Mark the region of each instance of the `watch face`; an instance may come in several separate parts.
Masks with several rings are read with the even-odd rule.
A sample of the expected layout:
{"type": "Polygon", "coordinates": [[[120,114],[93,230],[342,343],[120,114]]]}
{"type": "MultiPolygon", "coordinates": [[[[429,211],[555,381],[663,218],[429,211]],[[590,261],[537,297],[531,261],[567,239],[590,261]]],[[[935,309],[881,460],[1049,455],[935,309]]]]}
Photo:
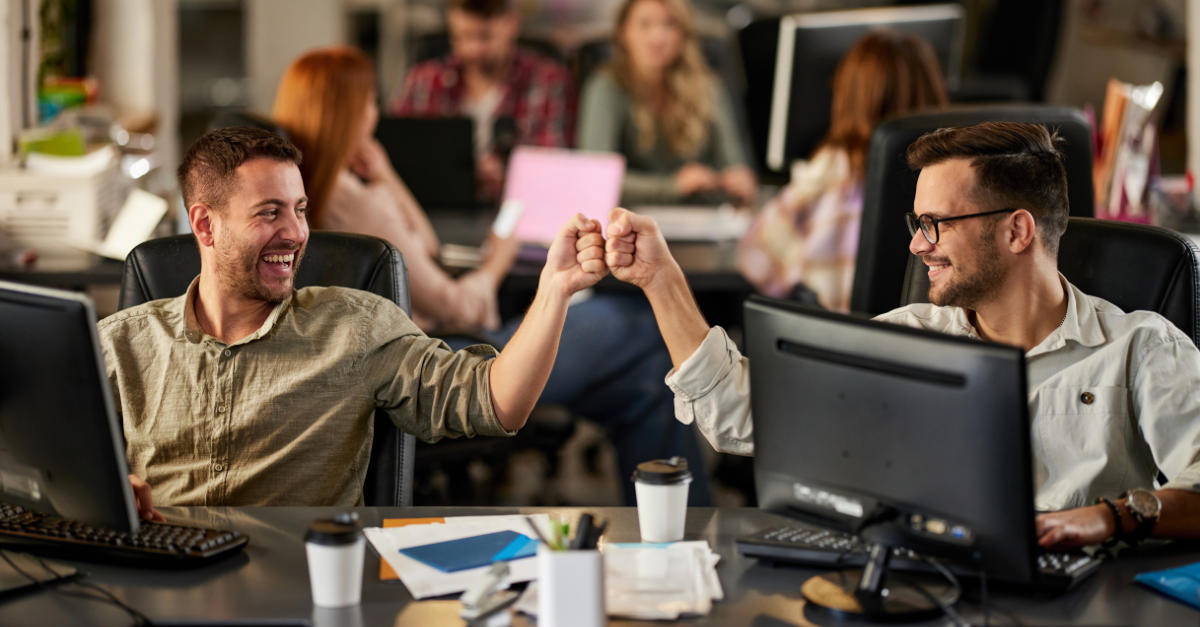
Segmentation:
{"type": "Polygon", "coordinates": [[[1131,490],[1127,497],[1127,502],[1131,510],[1143,517],[1149,518],[1158,516],[1161,505],[1157,497],[1149,491],[1141,490],[1131,490]]]}

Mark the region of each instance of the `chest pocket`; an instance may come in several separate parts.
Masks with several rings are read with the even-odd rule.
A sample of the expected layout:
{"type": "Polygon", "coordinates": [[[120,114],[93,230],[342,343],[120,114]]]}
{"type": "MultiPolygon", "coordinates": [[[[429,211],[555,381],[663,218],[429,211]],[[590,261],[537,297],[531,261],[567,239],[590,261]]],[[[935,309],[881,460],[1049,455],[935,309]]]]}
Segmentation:
{"type": "Polygon", "coordinates": [[[1094,496],[1115,494],[1123,490],[1132,463],[1129,389],[1118,386],[1044,388],[1038,392],[1038,407],[1033,426],[1033,443],[1040,500],[1047,499],[1058,503],[1060,507],[1074,507],[1087,504],[1094,496]]]}

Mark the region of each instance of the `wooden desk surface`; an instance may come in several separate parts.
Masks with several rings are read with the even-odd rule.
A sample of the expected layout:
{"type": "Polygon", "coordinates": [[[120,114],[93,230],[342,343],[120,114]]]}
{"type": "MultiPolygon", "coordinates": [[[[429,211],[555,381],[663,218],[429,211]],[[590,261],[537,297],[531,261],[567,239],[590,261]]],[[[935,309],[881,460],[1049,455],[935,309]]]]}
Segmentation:
{"type": "MultiPolygon", "coordinates": [[[[125,601],[159,622],[205,619],[231,625],[288,625],[278,619],[291,619],[325,627],[460,625],[457,600],[414,601],[402,584],[378,581],[379,557],[369,549],[365,563],[362,605],[338,611],[316,610],[311,604],[303,534],[310,520],[340,511],[329,508],[162,508],[169,520],[236,529],[250,535],[251,543],[242,555],[202,569],[189,571],[151,571],[72,562],[125,601]]],[[[1161,546],[1157,551],[1104,564],[1098,574],[1063,596],[1048,598],[992,590],[990,606],[992,625],[1063,625],[1196,625],[1200,620],[1197,612],[1135,584],[1132,577],[1138,572],[1173,567],[1200,560],[1200,545],[1161,546]]],[[[689,509],[685,538],[707,540],[723,558],[717,569],[727,598],[715,604],[711,615],[682,621],[690,625],[750,625],[756,627],[777,627],[833,624],[826,617],[805,608],[799,592],[800,584],[819,571],[796,567],[768,567],[736,554],[734,539],[788,521],[753,508],[689,509]]],[[[129,625],[129,617],[115,607],[54,592],[37,591],[0,601],[0,625],[129,625]]],[[[584,510],[611,521],[606,542],[639,541],[635,508],[494,508],[358,508],[365,525],[378,526],[384,518],[550,512],[576,519],[584,510]]],[[[957,606],[964,619],[975,625],[981,620],[978,603],[966,599],[957,606]]],[[[612,625],[654,625],[629,621],[611,621],[612,625]]],[[[921,625],[949,625],[941,619],[921,625]]]]}

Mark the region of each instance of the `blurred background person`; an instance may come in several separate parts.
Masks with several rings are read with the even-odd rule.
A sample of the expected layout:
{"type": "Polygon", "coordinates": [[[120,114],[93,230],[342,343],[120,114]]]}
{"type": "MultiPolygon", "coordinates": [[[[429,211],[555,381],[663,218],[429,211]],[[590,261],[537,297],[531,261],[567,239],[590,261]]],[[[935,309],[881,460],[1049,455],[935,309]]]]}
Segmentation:
{"type": "Polygon", "coordinates": [[[491,240],[479,268],[453,279],[436,264],[441,245],[427,216],[392,167],[384,150],[373,135],[379,117],[373,63],[353,47],[332,47],[311,52],[296,60],[285,74],[278,91],[273,116],[305,155],[301,168],[309,201],[309,221],[313,228],[370,234],[389,240],[404,254],[409,273],[414,322],[428,333],[442,326],[466,328],[497,328],[499,324],[495,293],[518,253],[517,243],[491,240]]]}
{"type": "Polygon", "coordinates": [[[913,113],[928,107],[945,107],[948,101],[939,64],[931,47],[917,36],[882,30],[862,37],[843,57],[834,76],[830,129],[809,160],[795,163],[790,183],[768,202],[738,246],[738,268],[762,293],[778,298],[794,297],[800,284],[814,292],[823,307],[848,313],[858,246],[866,159],[874,127],[886,117],[913,113]]]}
{"type": "MultiPolygon", "coordinates": [[[[501,349],[519,329],[521,316],[500,325],[495,295],[519,248],[515,240],[490,239],[481,268],[453,279],[437,263],[438,241],[425,214],[406,188],[373,135],[378,118],[373,64],[359,49],[337,46],[310,51],[292,63],[280,83],[273,116],[305,155],[301,169],[309,199],[309,220],[312,228],[365,234],[388,239],[403,253],[408,269],[414,322],[427,332],[469,330],[473,337],[446,337],[455,350],[478,343],[476,336],[501,349]]],[[[662,382],[672,365],[649,303],[639,294],[599,294],[570,306],[553,371],[539,401],[560,405],[603,426],[616,449],[620,478],[629,478],[639,462],[679,455],[689,459],[694,476],[688,502],[696,507],[712,503],[693,428],[675,421],[673,394],[662,382]]],[[[627,506],[635,504],[632,480],[622,481],[627,506]]]]}
{"type": "Polygon", "coordinates": [[[502,189],[505,165],[500,150],[511,150],[512,146],[497,146],[492,135],[498,120],[511,121],[516,133],[516,144],[549,147],[569,147],[573,144],[576,109],[574,90],[568,70],[558,62],[519,45],[521,19],[509,0],[448,0],[447,21],[451,51],[446,57],[418,63],[408,71],[401,93],[392,103],[390,111],[393,115],[412,117],[469,117],[475,121],[477,172],[481,194],[490,201],[498,198],[502,189]]]}
{"type": "Polygon", "coordinates": [[[757,181],[748,164],[728,91],[707,67],[699,46],[691,9],[685,0],[628,0],[620,6],[613,36],[613,61],[586,80],[580,103],[579,140],[580,149],[619,152],[628,159],[621,198],[624,204],[665,204],[692,201],[710,203],[726,197],[740,207],[751,204],[757,195],[757,181]]]}

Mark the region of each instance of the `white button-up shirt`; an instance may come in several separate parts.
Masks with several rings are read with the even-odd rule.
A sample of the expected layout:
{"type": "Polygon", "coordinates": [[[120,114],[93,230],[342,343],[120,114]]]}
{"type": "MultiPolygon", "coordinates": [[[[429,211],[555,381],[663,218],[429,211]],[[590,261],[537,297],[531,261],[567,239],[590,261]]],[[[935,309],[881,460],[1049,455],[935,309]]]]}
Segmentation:
{"type": "MultiPolygon", "coordinates": [[[[1062,278],[1068,293],[1068,312],[1062,325],[1026,354],[1037,509],[1053,510],[1084,506],[1100,496],[1112,497],[1127,489],[1164,487],[1200,492],[1200,352],[1190,338],[1157,313],[1139,311],[1126,314],[1109,302],[1085,294],[1062,278]],[[1156,484],[1159,470],[1170,480],[1164,486],[1156,484]]],[[[753,455],[753,430],[749,390],[749,364],[723,330],[716,326],[694,354],[666,378],[675,395],[676,418],[687,425],[694,421],[716,450],[743,455],[753,455]]],[[[979,337],[962,308],[915,304],[878,316],[876,320],[974,338],[979,337]]]]}

